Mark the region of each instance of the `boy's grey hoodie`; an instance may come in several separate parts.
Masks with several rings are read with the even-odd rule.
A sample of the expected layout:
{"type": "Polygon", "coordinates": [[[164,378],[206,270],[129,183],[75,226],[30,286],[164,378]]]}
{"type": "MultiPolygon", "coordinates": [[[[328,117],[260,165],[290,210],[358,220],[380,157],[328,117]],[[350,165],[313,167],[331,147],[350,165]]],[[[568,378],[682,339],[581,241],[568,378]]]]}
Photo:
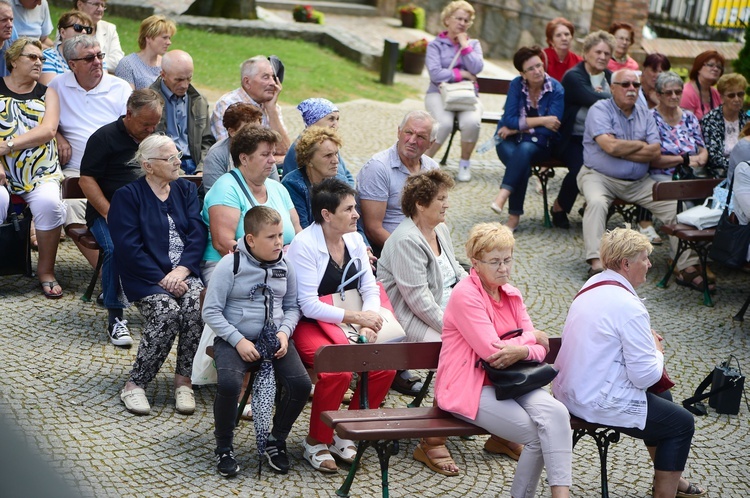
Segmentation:
{"type": "Polygon", "coordinates": [[[297,285],[293,267],[287,264],[283,255],[275,262],[261,262],[252,255],[247,247],[243,236],[237,243],[240,262],[236,276],[233,271],[235,254],[225,255],[217,265],[212,275],[205,297],[202,315],[205,322],[217,335],[234,347],[243,337],[254,342],[263,328],[266,311],[265,297],[257,290],[254,301],[250,299],[249,290],[258,283],[267,283],[274,291],[274,321],[280,331],[291,337],[301,315],[297,299],[297,285]]]}

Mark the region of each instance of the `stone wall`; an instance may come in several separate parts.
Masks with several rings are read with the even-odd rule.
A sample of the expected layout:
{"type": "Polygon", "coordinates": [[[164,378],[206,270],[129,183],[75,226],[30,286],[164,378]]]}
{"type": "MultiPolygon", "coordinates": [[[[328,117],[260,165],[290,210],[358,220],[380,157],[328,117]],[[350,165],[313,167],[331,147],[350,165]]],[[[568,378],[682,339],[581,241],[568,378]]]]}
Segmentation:
{"type": "MultiPolygon", "coordinates": [[[[576,38],[582,37],[589,32],[595,0],[486,0],[481,2],[471,2],[477,13],[474,24],[470,31],[471,36],[477,38],[481,41],[486,56],[490,58],[506,59],[511,57],[520,46],[537,44],[546,47],[545,27],[548,21],[556,17],[566,17],[576,26],[576,38]]],[[[441,10],[448,2],[444,0],[412,0],[416,4],[426,9],[426,27],[428,32],[436,34],[444,30],[439,18],[441,10]]],[[[380,0],[378,4],[382,11],[388,0],[380,0]]],[[[627,4],[629,0],[619,0],[627,4]]],[[[611,2],[615,0],[604,0],[611,2]]]]}

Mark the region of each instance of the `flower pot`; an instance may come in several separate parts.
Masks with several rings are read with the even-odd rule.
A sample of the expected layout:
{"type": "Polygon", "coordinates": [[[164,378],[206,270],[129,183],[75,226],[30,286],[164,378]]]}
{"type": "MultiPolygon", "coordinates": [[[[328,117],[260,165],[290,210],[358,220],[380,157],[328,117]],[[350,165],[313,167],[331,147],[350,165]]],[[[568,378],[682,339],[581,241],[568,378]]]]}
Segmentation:
{"type": "Polygon", "coordinates": [[[414,11],[405,11],[400,13],[402,23],[402,27],[410,28],[414,28],[416,25],[416,17],[414,11]]]}
{"type": "Polygon", "coordinates": [[[403,55],[403,59],[402,63],[403,71],[408,74],[414,74],[418,75],[422,73],[425,63],[426,54],[422,53],[404,52],[403,55]]]}

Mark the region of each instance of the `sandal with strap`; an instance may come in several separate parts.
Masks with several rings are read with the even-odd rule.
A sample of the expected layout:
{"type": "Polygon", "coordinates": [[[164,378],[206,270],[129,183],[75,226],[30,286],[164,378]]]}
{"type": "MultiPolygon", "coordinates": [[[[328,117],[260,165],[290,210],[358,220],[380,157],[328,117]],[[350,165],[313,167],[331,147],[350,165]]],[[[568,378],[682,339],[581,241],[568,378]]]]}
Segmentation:
{"type": "Polygon", "coordinates": [[[676,498],[691,498],[703,496],[707,494],[707,490],[703,489],[700,487],[692,483],[688,483],[687,489],[682,491],[678,490],[676,494],[676,498]]]}
{"type": "Polygon", "coordinates": [[[303,440],[303,445],[304,451],[303,456],[311,465],[316,470],[326,473],[334,473],[338,472],[338,468],[331,468],[323,467],[322,464],[325,461],[335,461],[330,452],[329,447],[325,444],[321,443],[314,445],[308,444],[306,440],[303,440]]]}
{"type": "MultiPolygon", "coordinates": [[[[678,271],[679,276],[674,278],[678,285],[689,287],[695,290],[702,292],[705,290],[705,282],[696,283],[695,279],[702,276],[701,272],[694,268],[690,270],[685,269],[678,271]]],[[[716,293],[716,286],[709,281],[708,285],[709,293],[716,293]]]]}
{"type": "Polygon", "coordinates": [[[356,458],[357,448],[352,440],[343,439],[334,433],[333,442],[328,448],[333,457],[338,459],[345,463],[349,464],[353,463],[355,456],[356,458]]]}
{"type": "Polygon", "coordinates": [[[435,472],[447,476],[455,476],[459,475],[459,471],[452,471],[446,470],[442,467],[451,464],[455,465],[455,462],[450,455],[446,456],[430,458],[428,453],[433,450],[443,448],[448,452],[447,448],[444,444],[438,445],[432,445],[428,444],[423,440],[421,440],[416,447],[413,454],[414,459],[423,463],[429,468],[435,472]]]}

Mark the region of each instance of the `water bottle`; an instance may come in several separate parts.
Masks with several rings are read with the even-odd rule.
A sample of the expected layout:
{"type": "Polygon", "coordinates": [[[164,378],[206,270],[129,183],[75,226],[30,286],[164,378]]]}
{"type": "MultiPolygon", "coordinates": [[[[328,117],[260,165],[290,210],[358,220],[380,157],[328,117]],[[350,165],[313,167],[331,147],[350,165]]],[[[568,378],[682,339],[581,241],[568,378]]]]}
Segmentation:
{"type": "Polygon", "coordinates": [[[503,140],[498,134],[494,134],[491,138],[480,144],[476,151],[478,154],[482,154],[486,152],[491,149],[493,149],[503,140]]]}

